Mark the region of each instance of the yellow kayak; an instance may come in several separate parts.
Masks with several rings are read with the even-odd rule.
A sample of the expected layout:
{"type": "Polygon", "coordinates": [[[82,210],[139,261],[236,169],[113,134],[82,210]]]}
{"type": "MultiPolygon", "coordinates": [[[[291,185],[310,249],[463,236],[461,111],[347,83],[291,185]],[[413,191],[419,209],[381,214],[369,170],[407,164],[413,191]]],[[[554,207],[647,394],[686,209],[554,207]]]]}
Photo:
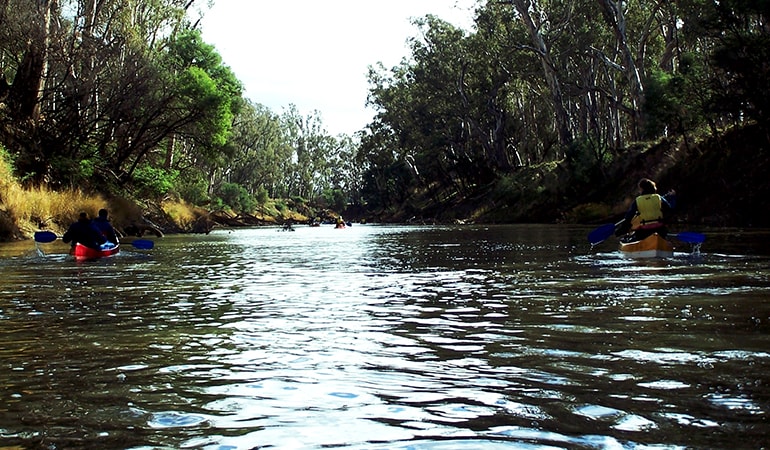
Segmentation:
{"type": "Polygon", "coordinates": [[[673,257],[674,249],[672,243],[656,233],[639,241],[627,242],[621,242],[620,247],[621,252],[625,255],[634,258],[668,258],[673,257]]]}

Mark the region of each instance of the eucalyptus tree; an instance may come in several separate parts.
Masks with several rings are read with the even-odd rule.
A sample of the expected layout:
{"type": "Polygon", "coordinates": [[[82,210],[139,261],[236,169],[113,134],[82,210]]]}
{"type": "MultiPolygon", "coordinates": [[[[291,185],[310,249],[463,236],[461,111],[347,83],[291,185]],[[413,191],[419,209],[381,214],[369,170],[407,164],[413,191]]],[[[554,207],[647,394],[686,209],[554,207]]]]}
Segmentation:
{"type": "Polygon", "coordinates": [[[195,1],[165,0],[126,3],[120,0],[53,0],[30,2],[5,0],[6,10],[20,9],[11,16],[15,19],[29,18],[26,26],[16,25],[16,36],[27,43],[26,47],[15,46],[4,40],[2,50],[5,61],[19,61],[16,65],[8,64],[7,75],[11,80],[7,102],[9,118],[14,120],[18,144],[14,149],[22,158],[21,171],[40,181],[81,183],[95,173],[119,183],[129,181],[137,168],[144,163],[165,170],[172,165],[175,148],[182,152],[194,152],[198,158],[216,159],[223,149],[232,119],[239,105],[241,86],[213,49],[202,42],[198,33],[190,29],[187,13],[195,1]]]}
{"type": "MultiPolygon", "coordinates": [[[[370,104],[378,110],[372,132],[391,135],[367,138],[366,144],[390,142],[380,151],[391,152],[394,159],[378,157],[373,159],[374,164],[386,162],[392,166],[379,173],[397,174],[402,189],[407,192],[414,189],[430,192],[437,202],[445,195],[467,195],[495,178],[496,173],[508,171],[520,164],[520,158],[510,138],[512,126],[508,84],[513,75],[508,59],[512,54],[501,47],[494,33],[471,35],[434,16],[429,16],[413,21],[421,33],[410,40],[410,57],[388,71],[384,67],[370,68],[370,104]]],[[[374,149],[367,144],[367,153],[374,149]]]]}
{"type": "Polygon", "coordinates": [[[2,80],[0,80],[0,99],[5,105],[0,116],[4,126],[0,128],[6,148],[16,156],[16,167],[23,166],[22,174],[28,179],[30,173],[43,177],[47,172],[50,156],[45,145],[41,142],[39,130],[41,119],[46,114],[41,105],[46,95],[46,90],[51,88],[46,84],[49,74],[50,46],[60,41],[61,31],[58,14],[58,1],[54,0],[3,0],[0,4],[0,59],[2,65],[2,80]]]}
{"type": "Polygon", "coordinates": [[[281,184],[284,177],[282,170],[286,161],[290,161],[292,156],[291,148],[285,140],[285,134],[280,116],[276,114],[263,105],[247,102],[236,117],[233,128],[233,132],[229,143],[233,148],[233,154],[229,162],[222,170],[226,181],[244,186],[250,194],[255,195],[263,188],[269,196],[275,198],[283,194],[281,184]]]}
{"type": "Polygon", "coordinates": [[[563,20],[555,21],[547,20],[554,16],[548,14],[551,10],[540,6],[536,0],[508,0],[515,9],[519,18],[529,33],[531,42],[531,49],[541,63],[543,75],[547,83],[551,97],[551,105],[554,112],[555,123],[560,143],[565,146],[572,141],[573,133],[565,104],[563,89],[564,80],[561,79],[557,65],[554,59],[554,50],[548,39],[548,32],[558,32],[563,20]]]}
{"type": "MultiPolygon", "coordinates": [[[[368,207],[374,210],[383,209],[402,202],[408,198],[409,194],[406,187],[411,185],[411,172],[404,170],[405,165],[399,157],[398,144],[395,134],[386,122],[380,119],[375,119],[359,135],[360,142],[355,159],[356,165],[362,169],[361,197],[368,207]]],[[[378,75],[374,69],[370,68],[370,80],[378,75]]]]}
{"type": "Polygon", "coordinates": [[[360,204],[362,201],[362,195],[364,175],[368,167],[367,163],[361,164],[357,163],[360,146],[361,132],[353,136],[343,135],[339,135],[335,137],[336,147],[329,163],[332,168],[327,185],[333,189],[339,189],[343,194],[347,201],[354,204],[360,204]]]}
{"type": "MultiPolygon", "coordinates": [[[[770,123],[770,68],[768,64],[770,57],[770,3],[762,1],[725,0],[706,2],[699,17],[700,26],[714,42],[712,61],[714,65],[714,94],[711,105],[711,110],[723,116],[729,117],[736,123],[741,124],[748,120],[756,121],[766,129],[770,123]]],[[[694,7],[701,3],[692,1],[694,7]]]]}
{"type": "Polygon", "coordinates": [[[285,162],[284,172],[285,176],[286,197],[299,197],[306,200],[311,200],[319,196],[325,187],[325,181],[328,177],[329,165],[328,163],[335,148],[335,139],[329,135],[324,126],[319,111],[303,116],[293,103],[284,112],[281,119],[283,126],[285,141],[292,151],[291,158],[285,162]]]}
{"type": "Polygon", "coordinates": [[[3,59],[10,65],[16,63],[10,74],[13,80],[8,92],[8,103],[10,114],[14,119],[34,124],[39,121],[41,112],[40,105],[44,92],[48,66],[49,46],[56,41],[59,33],[58,12],[59,2],[55,0],[20,1],[6,0],[2,4],[3,24],[5,29],[4,52],[3,59]]]}
{"type": "Polygon", "coordinates": [[[227,166],[234,150],[228,143],[234,118],[242,106],[241,85],[230,69],[224,65],[214,47],[202,41],[198,31],[187,30],[179,33],[169,41],[160,61],[166,87],[158,104],[158,123],[152,125],[160,130],[166,149],[166,164],[174,153],[193,157],[215,167],[227,166]]]}

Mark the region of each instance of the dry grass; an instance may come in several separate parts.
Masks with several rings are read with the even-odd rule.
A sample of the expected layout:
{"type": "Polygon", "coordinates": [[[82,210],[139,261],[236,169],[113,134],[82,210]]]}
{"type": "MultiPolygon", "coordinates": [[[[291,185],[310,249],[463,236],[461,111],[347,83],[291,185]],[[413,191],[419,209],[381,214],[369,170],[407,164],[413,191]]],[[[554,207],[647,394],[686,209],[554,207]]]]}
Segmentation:
{"type": "Polygon", "coordinates": [[[179,228],[183,230],[191,230],[196,222],[205,212],[182,201],[167,201],[162,204],[162,209],[179,228]]]}
{"type": "Polygon", "coordinates": [[[7,154],[0,147],[0,210],[5,218],[0,223],[0,235],[11,237],[22,237],[30,234],[37,229],[50,229],[54,231],[61,231],[77,219],[78,214],[82,211],[94,217],[100,209],[108,206],[102,196],[86,194],[78,190],[52,191],[43,186],[25,190],[13,176],[13,170],[7,154]]]}
{"type": "Polygon", "coordinates": [[[85,212],[91,217],[95,217],[99,209],[107,206],[105,201],[100,195],[91,195],[78,191],[51,191],[44,187],[40,187],[27,190],[23,189],[18,185],[12,186],[4,191],[0,206],[12,219],[16,227],[25,234],[38,229],[51,229],[57,232],[76,220],[80,212],[85,212]]]}
{"type": "MultiPolygon", "coordinates": [[[[142,209],[134,202],[128,199],[118,198],[105,199],[102,195],[85,193],[79,190],[67,190],[53,191],[44,186],[26,189],[14,178],[12,163],[7,153],[0,146],[0,240],[11,240],[30,237],[35,231],[43,229],[52,231],[58,234],[63,233],[71,223],[75,222],[81,212],[87,213],[89,217],[95,217],[100,209],[104,208],[108,209],[111,221],[116,228],[120,229],[127,225],[140,222],[143,215],[142,209]]],[[[204,211],[184,203],[169,203],[163,205],[166,212],[174,222],[178,223],[180,229],[190,230],[199,218],[205,215],[204,211]]]]}

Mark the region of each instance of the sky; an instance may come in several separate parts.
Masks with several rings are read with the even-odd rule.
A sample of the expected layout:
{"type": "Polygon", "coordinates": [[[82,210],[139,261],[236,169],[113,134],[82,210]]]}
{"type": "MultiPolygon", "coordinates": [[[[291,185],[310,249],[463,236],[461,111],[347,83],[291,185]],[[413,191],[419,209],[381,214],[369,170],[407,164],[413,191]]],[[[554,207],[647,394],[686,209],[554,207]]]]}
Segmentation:
{"type": "Polygon", "coordinates": [[[245,87],[244,95],[252,101],[266,106],[276,114],[281,114],[293,103],[304,117],[317,111],[328,133],[351,135],[371,122],[374,112],[365,106],[369,85],[367,79],[368,66],[382,62],[388,69],[396,65],[409,53],[406,43],[408,38],[417,35],[418,29],[409,21],[431,13],[459,27],[470,29],[476,0],[215,0],[214,6],[205,12],[201,23],[204,42],[212,44],[245,87]]]}

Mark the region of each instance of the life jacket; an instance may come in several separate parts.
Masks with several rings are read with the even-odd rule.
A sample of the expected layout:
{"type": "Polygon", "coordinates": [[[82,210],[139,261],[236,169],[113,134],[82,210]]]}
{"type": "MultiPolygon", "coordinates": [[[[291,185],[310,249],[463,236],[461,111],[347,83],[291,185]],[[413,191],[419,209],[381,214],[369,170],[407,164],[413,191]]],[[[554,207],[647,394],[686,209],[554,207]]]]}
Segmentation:
{"type": "Polygon", "coordinates": [[[662,200],[660,194],[647,194],[636,197],[636,202],[640,224],[639,228],[654,228],[662,226],[663,224],[662,200]]]}

